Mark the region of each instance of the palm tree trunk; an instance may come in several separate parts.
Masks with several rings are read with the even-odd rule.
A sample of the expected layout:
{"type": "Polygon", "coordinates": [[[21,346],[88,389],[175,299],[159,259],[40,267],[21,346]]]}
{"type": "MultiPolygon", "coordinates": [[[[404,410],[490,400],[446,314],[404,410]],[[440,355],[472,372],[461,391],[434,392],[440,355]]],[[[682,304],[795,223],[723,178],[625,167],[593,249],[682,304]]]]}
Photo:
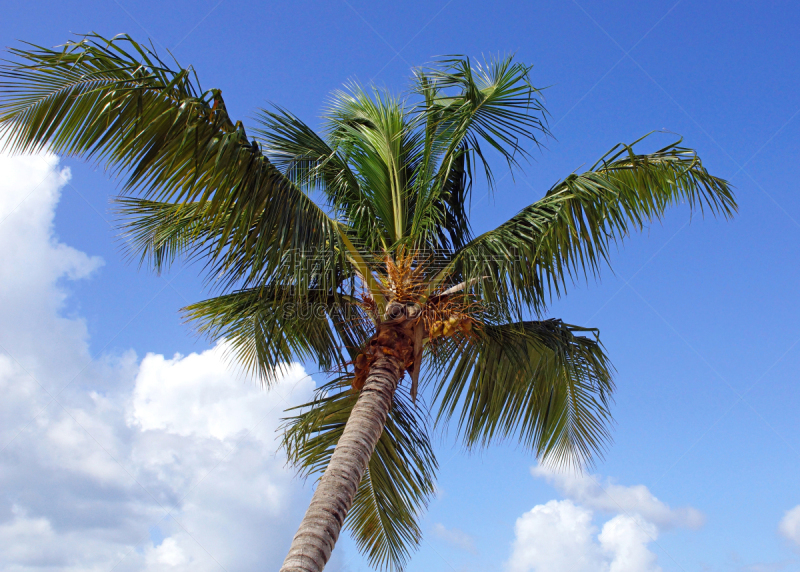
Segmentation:
{"type": "Polygon", "coordinates": [[[308,509],[293,540],[280,572],[321,572],[329,559],[372,453],[383,431],[396,388],[403,375],[403,364],[393,356],[379,357],[372,365],[367,378],[325,472],[319,482],[308,509]]]}

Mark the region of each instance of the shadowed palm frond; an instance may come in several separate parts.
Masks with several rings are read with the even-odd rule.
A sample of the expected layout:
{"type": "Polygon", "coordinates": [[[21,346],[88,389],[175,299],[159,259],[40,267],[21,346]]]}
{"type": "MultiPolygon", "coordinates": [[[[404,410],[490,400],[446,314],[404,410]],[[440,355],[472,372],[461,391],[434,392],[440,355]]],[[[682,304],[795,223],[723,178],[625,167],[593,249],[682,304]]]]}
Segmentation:
{"type": "Polygon", "coordinates": [[[471,229],[467,213],[471,191],[472,180],[469,154],[465,151],[457,154],[453,167],[448,171],[448,176],[443,185],[443,192],[438,201],[440,207],[444,214],[440,230],[440,243],[445,249],[456,251],[464,247],[472,238],[471,229]]]}
{"type": "Polygon", "coordinates": [[[61,51],[34,46],[29,50],[11,49],[19,61],[0,65],[0,135],[4,135],[6,149],[16,152],[31,152],[47,147],[55,152],[83,157],[107,164],[115,175],[127,174],[125,188],[129,191],[138,189],[144,198],[163,202],[192,203],[201,209],[205,227],[213,228],[218,240],[209,246],[207,254],[216,259],[230,280],[264,284],[278,265],[286,264],[281,255],[289,250],[335,254],[341,228],[270,163],[255,142],[250,142],[242,124],[229,118],[220,90],[202,91],[192,68],[171,69],[150,49],[123,35],[110,40],[91,34],[78,42],[67,43],[61,51]],[[259,253],[243,264],[236,254],[259,253]]]}
{"type": "MultiPolygon", "coordinates": [[[[285,109],[276,106],[273,110],[261,109],[257,117],[259,126],[253,130],[263,144],[265,152],[282,172],[302,188],[310,190],[321,190],[327,198],[331,206],[341,212],[349,213],[353,206],[365,202],[357,177],[342,157],[321,137],[297,117],[285,109]]],[[[358,217],[350,217],[352,221],[358,217]]]]}
{"type": "MultiPolygon", "coordinates": [[[[438,466],[425,428],[426,420],[421,417],[421,410],[410,403],[410,396],[401,386],[396,392],[386,425],[360,484],[346,521],[360,550],[365,553],[371,565],[387,570],[399,571],[403,569],[412,551],[420,542],[421,534],[417,520],[434,492],[435,473],[438,466]]],[[[283,443],[290,461],[305,475],[321,474],[325,469],[359,394],[349,391],[349,380],[346,376],[329,382],[320,388],[317,400],[299,407],[300,413],[286,420],[283,443]]]]}
{"type": "MultiPolygon", "coordinates": [[[[121,237],[128,255],[158,272],[166,270],[178,257],[184,257],[189,261],[204,260],[207,279],[213,287],[224,290],[230,287],[231,283],[241,279],[241,268],[248,273],[261,275],[259,281],[294,286],[296,298],[304,299],[310,289],[326,289],[333,285],[343,286],[355,277],[350,265],[346,263],[347,251],[344,241],[329,253],[296,249],[277,250],[267,236],[258,236],[249,244],[236,244],[229,233],[225,242],[225,227],[231,227],[236,233],[238,224],[249,224],[255,229],[259,229],[261,219],[266,213],[255,216],[253,220],[237,221],[235,211],[226,218],[222,214],[208,215],[209,207],[198,203],[173,203],[123,196],[115,199],[119,225],[124,231],[121,237]]],[[[280,245],[280,239],[274,239],[280,245]]]]}
{"type": "Polygon", "coordinates": [[[369,321],[359,306],[345,295],[330,295],[314,290],[300,300],[288,287],[268,286],[260,288],[244,290],[206,300],[183,308],[186,319],[195,323],[200,334],[214,340],[224,338],[229,342],[237,360],[251,372],[257,374],[267,386],[285,372],[286,365],[298,359],[313,359],[324,369],[343,368],[350,358],[341,338],[357,340],[368,339],[367,327],[369,321]]]}
{"type": "Polygon", "coordinates": [[[660,220],[668,207],[685,202],[692,208],[729,218],[736,209],[729,183],[707,173],[694,151],[679,146],[679,142],[651,154],[636,154],[631,146],[621,145],[614,148],[588,171],[580,175],[571,175],[550,189],[544,197],[495,229],[476,238],[455,254],[449,264],[432,282],[432,289],[445,279],[455,282],[472,281],[483,299],[497,308],[509,308],[509,316],[521,317],[526,307],[542,313],[554,294],[559,297],[568,281],[598,275],[601,263],[608,263],[609,246],[620,242],[633,231],[639,231],[650,222],[660,220]]]}
{"type": "Polygon", "coordinates": [[[454,252],[464,247],[472,238],[468,212],[472,181],[470,162],[470,155],[463,147],[456,155],[443,182],[431,181],[429,184],[442,186],[413,194],[410,208],[414,215],[412,233],[415,238],[416,249],[431,251],[437,259],[448,258],[454,252]]]}
{"type": "Polygon", "coordinates": [[[596,334],[596,330],[574,327],[555,319],[483,326],[472,335],[455,337],[432,357],[429,375],[434,384],[434,403],[438,403],[437,424],[457,417],[459,434],[468,448],[486,446],[496,439],[514,438],[545,460],[559,464],[573,463],[581,467],[591,464],[594,457],[601,453],[610,436],[608,426],[611,421],[609,408],[613,385],[610,365],[597,338],[580,335],[585,332],[596,334]]]}

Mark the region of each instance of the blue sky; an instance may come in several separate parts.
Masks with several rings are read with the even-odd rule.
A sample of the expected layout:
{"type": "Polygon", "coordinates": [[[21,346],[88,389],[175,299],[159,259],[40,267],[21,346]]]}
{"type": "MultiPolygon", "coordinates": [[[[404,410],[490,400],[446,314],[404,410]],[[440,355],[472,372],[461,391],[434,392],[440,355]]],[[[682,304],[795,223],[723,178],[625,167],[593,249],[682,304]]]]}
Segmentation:
{"type": "MultiPolygon", "coordinates": [[[[609,148],[657,129],[680,133],[710,171],[733,182],[741,211],[732,222],[704,219],[682,207],[624,245],[599,283],[579,284],[552,307],[552,316],[598,329],[617,370],[614,443],[590,480],[546,474],[529,454],[509,444],[467,456],[446,435],[437,441],[441,491],[422,522],[426,537],[408,571],[656,570],[672,571],[800,570],[800,475],[798,265],[800,202],[796,190],[800,136],[800,41],[796,33],[800,10],[791,2],[446,2],[372,3],[352,0],[284,3],[83,1],[18,3],[5,8],[0,31],[3,46],[22,40],[49,46],[69,40],[71,32],[129,33],[195,67],[204,88],[221,87],[231,114],[246,121],[267,101],[282,104],[314,126],[330,91],[355,78],[401,91],[412,67],[441,54],[514,53],[533,66],[533,83],[544,88],[554,137],[521,176],[503,178],[493,198],[477,187],[472,212],[475,230],[485,230],[508,218],[568,173],[591,164],[609,148]]],[[[311,490],[284,471],[270,435],[281,407],[308,394],[311,384],[298,373],[291,397],[264,396],[219,368],[218,357],[179,320],[178,308],[204,296],[197,268],[178,266],[162,278],[127,264],[111,224],[109,200],[117,188],[100,169],[79,162],[42,158],[4,163],[2,213],[0,372],[5,399],[0,448],[0,537],[16,547],[1,552],[2,570],[116,570],[131,569],[277,569],[311,490]],[[214,425],[215,399],[224,410],[214,425]]],[[[346,537],[331,565],[341,570],[368,570],[346,537]]]]}

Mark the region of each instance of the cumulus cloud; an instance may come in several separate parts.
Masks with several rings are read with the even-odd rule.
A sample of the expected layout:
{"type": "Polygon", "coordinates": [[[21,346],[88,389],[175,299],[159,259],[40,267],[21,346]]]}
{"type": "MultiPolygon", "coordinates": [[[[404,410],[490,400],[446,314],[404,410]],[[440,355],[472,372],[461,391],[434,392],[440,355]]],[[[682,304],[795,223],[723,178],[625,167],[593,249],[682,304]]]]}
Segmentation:
{"type": "Polygon", "coordinates": [[[264,409],[264,392],[253,390],[252,381],[238,375],[226,357],[230,350],[224,342],[212,350],[187,356],[176,355],[171,359],[151,353],[142,360],[133,393],[128,422],[144,430],[161,430],[181,436],[193,436],[223,440],[248,432],[264,441],[273,441],[274,427],[292,398],[291,392],[310,386],[310,380],[299,363],[288,367],[282,383],[271,392],[269,410],[264,409]]]}
{"type": "Polygon", "coordinates": [[[517,519],[511,557],[507,563],[508,572],[661,572],[656,556],[649,546],[664,531],[676,527],[697,528],[703,524],[703,515],[692,507],[674,509],[658,499],[643,485],[621,486],[599,476],[557,472],[541,466],[531,468],[532,475],[546,480],[568,499],[538,505],[517,519]],[[596,525],[598,513],[613,516],[600,526],[596,525]]]}
{"type": "Polygon", "coordinates": [[[658,532],[654,524],[637,521],[629,516],[619,515],[605,523],[599,533],[593,519],[594,512],[569,500],[552,500],[545,504],[538,505],[518,519],[515,526],[515,539],[507,569],[511,572],[660,572],[661,568],[656,563],[656,555],[648,549],[647,545],[657,538],[658,532]]]}
{"type": "Polygon", "coordinates": [[[55,208],[70,174],[51,153],[33,156],[0,157],[0,242],[6,246],[0,253],[0,392],[0,491],[0,561],[7,570],[124,571],[179,571],[277,569],[305,506],[306,491],[277,453],[275,431],[284,408],[307,401],[314,385],[299,365],[292,365],[274,391],[266,393],[255,383],[230,370],[223,356],[224,346],[185,356],[146,355],[140,362],[133,351],[92,360],[86,326],[82,318],[62,316],[67,293],[63,281],[87,279],[103,262],[57,240],[53,226],[55,208]]]}
{"type": "Polygon", "coordinates": [[[786,512],[779,524],[779,531],[782,536],[793,543],[798,547],[800,547],[800,504],[792,509],[786,512]]]}
{"type": "Polygon", "coordinates": [[[608,567],[609,572],[656,572],[662,570],[656,563],[656,556],[647,546],[650,542],[655,541],[658,535],[658,529],[654,524],[626,515],[618,515],[605,523],[598,539],[607,559],[610,559],[608,567]]]}
{"type": "Polygon", "coordinates": [[[675,527],[698,528],[704,524],[704,515],[699,511],[691,507],[685,507],[674,509],[654,496],[645,485],[623,486],[595,475],[559,471],[540,465],[531,469],[532,475],[546,480],[565,496],[585,506],[598,511],[612,513],[626,513],[639,515],[663,529],[675,527]]]}
{"type": "Polygon", "coordinates": [[[581,572],[598,571],[597,563],[603,559],[602,551],[594,539],[598,532],[592,521],[592,512],[567,500],[561,501],[552,500],[545,504],[536,506],[517,520],[515,527],[515,538],[508,567],[510,572],[552,571],[565,572],[581,572]]]}
{"type": "Polygon", "coordinates": [[[434,536],[457,548],[472,554],[477,554],[474,538],[465,532],[456,528],[447,528],[441,523],[436,523],[432,530],[434,536]]]}

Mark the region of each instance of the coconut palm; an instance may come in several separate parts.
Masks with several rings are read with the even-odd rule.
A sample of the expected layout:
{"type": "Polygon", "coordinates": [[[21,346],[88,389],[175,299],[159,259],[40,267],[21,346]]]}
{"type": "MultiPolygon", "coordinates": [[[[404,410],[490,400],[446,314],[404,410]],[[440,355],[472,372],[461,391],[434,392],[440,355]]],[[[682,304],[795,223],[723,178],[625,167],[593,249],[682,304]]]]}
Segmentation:
{"type": "Polygon", "coordinates": [[[572,173],[503,224],[474,237],[468,215],[473,183],[497,186],[492,157],[513,173],[548,133],[545,108],[529,78],[530,68],[507,57],[479,63],[464,57],[448,57],[414,71],[410,90],[402,99],[379,89],[352,84],[333,93],[319,134],[283,107],[260,110],[250,131],[229,116],[219,89],[202,90],[193,69],[164,62],[149,48],[124,35],[109,40],[92,34],[54,50],[31,45],[16,49],[1,71],[0,130],[7,150],[24,153],[44,149],[97,161],[125,180],[118,207],[130,252],[159,273],[178,258],[202,261],[212,297],[184,309],[187,317],[210,339],[224,338],[233,358],[244,364],[269,388],[292,360],[313,360],[331,374],[313,401],[289,413],[282,439],[289,459],[305,475],[322,475],[281,571],[321,572],[345,524],[373,566],[401,570],[421,536],[418,519],[433,492],[436,466],[430,432],[451,422],[466,448],[479,448],[504,439],[515,439],[543,461],[585,467],[601,454],[609,439],[612,369],[594,330],[546,318],[549,303],[576,280],[597,275],[613,247],[633,231],[659,219],[668,207],[685,201],[693,209],[730,217],[737,207],[727,182],[708,173],[694,151],[675,143],[649,153],[639,151],[646,141],[617,145],[581,174],[572,173]]]}

